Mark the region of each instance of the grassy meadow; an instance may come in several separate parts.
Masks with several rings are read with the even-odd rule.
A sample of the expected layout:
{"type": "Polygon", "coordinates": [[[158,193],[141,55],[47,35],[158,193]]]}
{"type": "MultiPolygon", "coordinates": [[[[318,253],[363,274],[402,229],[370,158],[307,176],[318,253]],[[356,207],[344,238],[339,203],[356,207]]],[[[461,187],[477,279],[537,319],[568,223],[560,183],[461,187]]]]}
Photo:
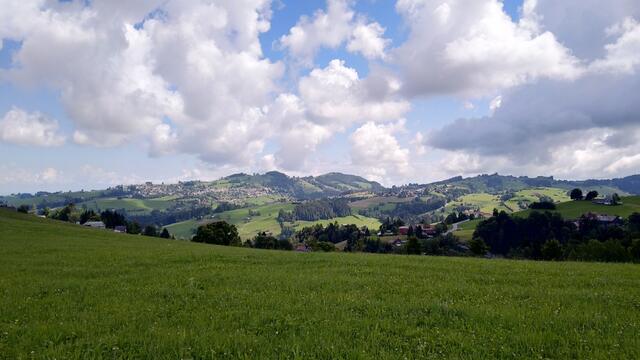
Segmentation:
{"type": "Polygon", "coordinates": [[[387,359],[410,358],[586,358],[595,359],[640,358],[640,266],[625,264],[562,263],[356,254],[298,253],[221,247],[119,234],[55,222],[0,210],[0,359],[163,359],[286,358],[309,359],[370,358],[387,359]]]}

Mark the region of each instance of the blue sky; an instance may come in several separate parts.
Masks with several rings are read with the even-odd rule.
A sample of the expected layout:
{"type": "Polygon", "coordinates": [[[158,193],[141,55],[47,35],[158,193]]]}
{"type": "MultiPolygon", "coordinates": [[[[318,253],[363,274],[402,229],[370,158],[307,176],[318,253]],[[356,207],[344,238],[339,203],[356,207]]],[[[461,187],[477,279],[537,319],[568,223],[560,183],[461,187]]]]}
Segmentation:
{"type": "MultiPolygon", "coordinates": [[[[390,184],[412,181],[430,181],[453,175],[496,171],[532,175],[557,175],[561,177],[601,177],[628,173],[637,151],[630,149],[623,154],[628,160],[605,171],[563,173],[564,165],[547,161],[541,148],[532,161],[524,161],[516,146],[502,155],[484,140],[461,142],[455,138],[464,122],[495,124],[506,110],[499,106],[525,89],[544,81],[581,81],[586,60],[572,57],[573,33],[539,15],[556,5],[542,0],[526,18],[538,23],[535,29],[521,21],[523,0],[485,0],[467,4],[438,2],[365,0],[255,1],[255,8],[218,8],[202,1],[212,20],[198,18],[195,9],[158,1],[160,7],[134,3],[111,17],[117,7],[98,1],[89,5],[72,1],[49,6],[64,20],[51,21],[49,34],[27,30],[45,11],[16,0],[8,2],[26,21],[9,24],[4,34],[0,29],[0,172],[0,193],[95,188],[125,182],[186,180],[193,178],[212,179],[238,171],[250,172],[280,170],[296,175],[338,171],[355,173],[390,184]],[[192,16],[191,21],[203,21],[201,30],[216,22],[220,13],[222,28],[181,35],[182,43],[172,43],[171,32],[178,33],[181,19],[192,16]],[[473,48],[482,38],[472,38],[479,30],[496,37],[497,49],[473,48]],[[270,30],[252,33],[245,29],[265,25],[248,14],[266,14],[270,30]],[[92,6],[93,17],[81,23],[75,15],[85,11],[92,6]],[[98,44],[83,41],[83,35],[102,34],[98,44]],[[528,50],[533,55],[500,59],[505,48],[507,56],[528,50]],[[195,76],[191,67],[205,63],[206,71],[195,76]],[[457,21],[456,25],[437,28],[437,21],[457,21]],[[250,57],[245,71],[238,55],[250,57]],[[548,42],[542,54],[536,47],[542,41],[548,42]],[[173,59],[164,48],[177,48],[173,59]],[[450,64],[437,59],[447,52],[450,64]],[[162,8],[163,17],[148,16],[162,8]],[[96,58],[83,60],[84,54],[95,53],[96,58]],[[106,24],[102,19],[115,19],[118,24],[106,24]],[[233,21],[256,21],[248,26],[233,21]],[[207,52],[212,43],[218,53],[207,52]],[[338,82],[347,88],[332,89],[338,82]],[[263,54],[253,52],[257,43],[263,54]],[[296,39],[294,26],[303,37],[296,39]],[[127,34],[126,26],[137,24],[127,34]],[[444,145],[436,139],[449,138],[444,145]],[[104,89],[95,84],[104,80],[104,89]]],[[[611,17],[602,20],[602,33],[623,19],[611,17]]],[[[497,140],[504,126],[496,124],[495,135],[497,140]]],[[[606,130],[617,137],[615,125],[606,130]]],[[[625,29],[631,35],[633,21],[625,29]]]]}

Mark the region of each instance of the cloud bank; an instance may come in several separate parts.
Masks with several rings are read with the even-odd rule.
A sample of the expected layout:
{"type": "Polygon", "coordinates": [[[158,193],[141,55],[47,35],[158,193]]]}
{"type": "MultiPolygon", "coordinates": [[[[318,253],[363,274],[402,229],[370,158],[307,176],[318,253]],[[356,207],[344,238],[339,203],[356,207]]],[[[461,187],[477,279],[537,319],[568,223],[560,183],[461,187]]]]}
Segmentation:
{"type": "Polygon", "coordinates": [[[343,134],[352,168],[381,180],[426,180],[451,175],[499,171],[520,174],[565,174],[570,177],[623,175],[635,172],[640,164],[640,109],[635,95],[640,89],[640,3],[633,0],[612,0],[605,7],[599,0],[525,0],[516,21],[506,13],[500,0],[397,0],[395,6],[407,38],[394,43],[381,23],[358,11],[351,0],[327,0],[326,7],[301,17],[277,40],[283,60],[273,60],[264,55],[260,39],[271,29],[272,3],[268,0],[153,0],[149,1],[97,0],[91,1],[5,0],[0,15],[0,38],[20,42],[9,69],[0,69],[0,82],[27,88],[46,88],[57,94],[73,129],[64,135],[56,121],[39,112],[26,112],[16,107],[0,118],[0,142],[28,146],[62,146],[68,142],[89,146],[110,147],[141,142],[153,157],[188,153],[217,168],[307,170],[323,146],[343,134]],[[434,129],[435,118],[407,121],[417,100],[452,97],[469,111],[483,111],[487,116],[462,118],[434,129]],[[341,57],[317,66],[318,54],[327,49],[359,57],[370,66],[363,72],[341,57]],[[413,162],[439,168],[437,175],[415,172],[413,162]],[[291,79],[287,69],[305,69],[291,79]]]}

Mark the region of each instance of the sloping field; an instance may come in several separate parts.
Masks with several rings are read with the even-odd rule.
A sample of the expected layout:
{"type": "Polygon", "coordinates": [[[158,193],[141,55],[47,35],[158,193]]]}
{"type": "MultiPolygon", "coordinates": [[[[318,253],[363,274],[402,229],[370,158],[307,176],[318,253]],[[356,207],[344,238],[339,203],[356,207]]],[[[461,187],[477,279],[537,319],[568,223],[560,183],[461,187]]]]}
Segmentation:
{"type": "Polygon", "coordinates": [[[119,359],[321,358],[325,359],[354,358],[396,359],[401,358],[549,358],[640,359],[640,265],[619,264],[545,263],[446,258],[283,252],[220,247],[92,230],[0,210],[0,358],[119,359]]]}

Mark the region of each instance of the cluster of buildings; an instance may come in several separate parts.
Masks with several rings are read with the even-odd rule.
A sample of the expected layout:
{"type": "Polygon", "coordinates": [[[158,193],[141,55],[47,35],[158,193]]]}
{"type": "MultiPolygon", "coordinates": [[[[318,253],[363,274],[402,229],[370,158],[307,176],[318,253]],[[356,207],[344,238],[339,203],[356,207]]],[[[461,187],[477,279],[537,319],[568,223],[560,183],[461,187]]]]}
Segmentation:
{"type": "Polygon", "coordinates": [[[188,182],[180,182],[176,184],[156,184],[149,182],[137,185],[123,185],[113,188],[128,195],[125,197],[138,198],[174,197],[180,199],[188,199],[198,205],[205,206],[209,205],[212,201],[234,203],[242,203],[248,198],[253,198],[265,196],[281,196],[277,192],[272,189],[260,185],[250,186],[218,186],[217,184],[197,181],[192,181],[188,182]]]}

